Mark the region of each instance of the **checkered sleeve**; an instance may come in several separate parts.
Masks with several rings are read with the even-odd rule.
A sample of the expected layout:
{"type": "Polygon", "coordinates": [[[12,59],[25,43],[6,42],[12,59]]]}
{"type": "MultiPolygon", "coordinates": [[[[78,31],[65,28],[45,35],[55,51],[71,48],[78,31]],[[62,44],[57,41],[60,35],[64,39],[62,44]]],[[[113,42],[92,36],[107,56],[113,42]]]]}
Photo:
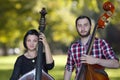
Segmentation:
{"type": "Polygon", "coordinates": [[[113,59],[120,60],[116,57],[115,53],[110,45],[104,40],[103,41],[102,39],[101,44],[103,51],[103,53],[106,59],[113,59]]]}
{"type": "Polygon", "coordinates": [[[67,61],[65,68],[69,71],[72,72],[74,69],[74,61],[72,55],[70,47],[68,50],[68,54],[67,61]]]}

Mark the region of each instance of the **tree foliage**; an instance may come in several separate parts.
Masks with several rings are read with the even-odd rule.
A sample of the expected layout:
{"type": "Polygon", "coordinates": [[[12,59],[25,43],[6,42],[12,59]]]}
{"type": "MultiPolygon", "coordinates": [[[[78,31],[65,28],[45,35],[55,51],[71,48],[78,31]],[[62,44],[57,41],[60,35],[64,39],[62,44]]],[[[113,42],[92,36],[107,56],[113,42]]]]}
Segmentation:
{"type": "MultiPolygon", "coordinates": [[[[38,30],[40,14],[39,13],[43,6],[44,7],[45,7],[48,13],[46,16],[46,24],[47,22],[45,33],[47,37],[48,41],[53,47],[54,48],[57,46],[61,46],[56,48],[65,48],[62,46],[67,46],[78,36],[75,27],[75,20],[77,16],[82,15],[86,15],[90,17],[95,23],[99,17],[104,11],[102,8],[103,3],[107,0],[104,0],[63,0],[30,0],[32,1],[26,0],[0,0],[0,6],[1,4],[0,11],[1,12],[0,19],[0,47],[7,47],[5,48],[14,47],[19,47],[20,44],[19,44],[22,40],[25,32],[29,29],[34,28],[38,30]]],[[[119,33],[120,27],[118,27],[120,22],[119,20],[120,15],[120,6],[119,8],[120,1],[118,0],[110,0],[114,5],[116,9],[113,18],[110,23],[109,26],[113,25],[118,31],[119,33]]],[[[98,35],[105,37],[107,37],[106,31],[107,31],[105,27],[105,32],[99,31],[100,34],[98,35]]]]}

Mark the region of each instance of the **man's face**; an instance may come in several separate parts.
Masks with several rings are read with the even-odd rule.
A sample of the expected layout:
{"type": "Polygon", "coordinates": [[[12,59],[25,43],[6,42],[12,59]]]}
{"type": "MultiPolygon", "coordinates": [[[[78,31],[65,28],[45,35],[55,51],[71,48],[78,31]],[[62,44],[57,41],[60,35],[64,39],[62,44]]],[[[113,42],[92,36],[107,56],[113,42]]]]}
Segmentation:
{"type": "Polygon", "coordinates": [[[77,26],[77,30],[80,36],[82,37],[86,37],[90,35],[90,33],[91,27],[89,22],[87,18],[82,18],[84,19],[80,19],[77,21],[77,25],[75,26],[77,26]]]}

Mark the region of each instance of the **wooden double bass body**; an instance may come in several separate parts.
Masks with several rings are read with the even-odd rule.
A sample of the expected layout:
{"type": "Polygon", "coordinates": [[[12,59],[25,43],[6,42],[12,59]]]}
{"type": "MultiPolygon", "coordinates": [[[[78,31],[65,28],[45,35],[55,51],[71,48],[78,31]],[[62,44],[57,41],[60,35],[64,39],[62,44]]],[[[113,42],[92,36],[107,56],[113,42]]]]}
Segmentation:
{"type": "MultiPolygon", "coordinates": [[[[104,67],[96,64],[95,65],[85,64],[85,63],[81,65],[79,72],[76,78],[76,80],[109,80],[108,76],[104,70],[104,67]]],[[[98,19],[98,21],[95,26],[93,31],[92,36],[89,42],[87,52],[86,54],[89,55],[90,55],[90,54],[94,40],[97,28],[102,28],[102,30],[105,26],[105,22],[106,23],[108,18],[111,17],[114,12],[115,8],[113,4],[110,2],[108,1],[103,4],[103,8],[106,12],[98,19]]]]}
{"type": "MultiPolygon", "coordinates": [[[[43,53],[42,55],[43,51],[43,44],[40,40],[38,43],[38,52],[36,64],[36,68],[29,72],[24,75],[17,80],[56,80],[54,78],[43,70],[42,69],[42,61],[43,63],[42,59],[43,61],[42,57],[43,53]]],[[[43,33],[45,29],[46,24],[44,23],[46,23],[45,20],[45,16],[47,13],[45,9],[46,8],[43,8],[40,13],[41,15],[39,24],[39,28],[40,32],[42,32],[43,33]]]]}

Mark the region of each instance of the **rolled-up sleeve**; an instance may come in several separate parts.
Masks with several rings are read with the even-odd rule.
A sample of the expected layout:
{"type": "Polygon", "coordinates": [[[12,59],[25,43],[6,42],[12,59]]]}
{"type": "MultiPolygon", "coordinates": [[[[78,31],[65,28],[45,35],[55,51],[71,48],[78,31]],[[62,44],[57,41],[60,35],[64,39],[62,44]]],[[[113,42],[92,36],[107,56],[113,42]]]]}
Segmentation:
{"type": "Polygon", "coordinates": [[[102,40],[102,45],[103,53],[106,59],[114,59],[119,60],[115,54],[115,53],[110,45],[104,40],[102,40]]]}
{"type": "Polygon", "coordinates": [[[65,69],[66,69],[71,72],[74,70],[74,63],[75,65],[72,55],[72,53],[69,47],[68,51],[68,55],[66,64],[65,69]]]}

